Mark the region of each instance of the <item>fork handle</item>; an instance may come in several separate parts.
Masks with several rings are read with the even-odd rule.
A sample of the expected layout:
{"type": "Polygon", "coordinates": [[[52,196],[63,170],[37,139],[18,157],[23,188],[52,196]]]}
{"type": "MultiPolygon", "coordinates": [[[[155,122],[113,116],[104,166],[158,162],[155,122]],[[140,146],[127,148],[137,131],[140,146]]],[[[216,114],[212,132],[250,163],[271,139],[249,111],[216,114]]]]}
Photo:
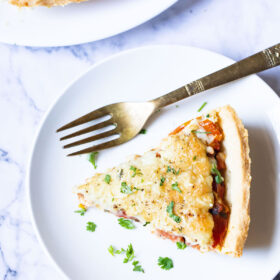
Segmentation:
{"type": "Polygon", "coordinates": [[[190,83],[167,94],[155,99],[150,101],[155,104],[155,109],[158,109],[176,102],[188,97],[204,91],[224,84],[264,70],[272,68],[280,65],[280,43],[269,48],[255,54],[231,65],[220,70],[203,77],[190,83]]]}

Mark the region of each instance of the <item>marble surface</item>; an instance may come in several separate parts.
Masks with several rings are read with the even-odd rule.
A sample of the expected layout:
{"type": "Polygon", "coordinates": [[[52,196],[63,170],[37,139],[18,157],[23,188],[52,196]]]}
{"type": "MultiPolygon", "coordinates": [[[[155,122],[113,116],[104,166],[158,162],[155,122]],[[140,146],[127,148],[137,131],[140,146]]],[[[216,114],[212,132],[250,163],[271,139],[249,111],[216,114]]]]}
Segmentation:
{"type": "MultiPolygon", "coordinates": [[[[50,279],[54,280],[62,278],[43,251],[38,243],[35,233],[30,220],[26,199],[26,187],[24,183],[27,169],[27,161],[37,128],[45,113],[66,85],[78,75],[100,60],[118,52],[135,47],[154,44],[181,44],[204,48],[223,54],[235,60],[242,58],[269,46],[280,42],[280,19],[279,15],[280,5],[279,0],[226,0],[179,0],[175,5],[161,15],[138,27],[119,35],[101,41],[75,46],[51,48],[35,48],[15,46],[0,44],[0,183],[0,279],[50,279]]],[[[280,95],[280,67],[259,75],[280,95]]]]}

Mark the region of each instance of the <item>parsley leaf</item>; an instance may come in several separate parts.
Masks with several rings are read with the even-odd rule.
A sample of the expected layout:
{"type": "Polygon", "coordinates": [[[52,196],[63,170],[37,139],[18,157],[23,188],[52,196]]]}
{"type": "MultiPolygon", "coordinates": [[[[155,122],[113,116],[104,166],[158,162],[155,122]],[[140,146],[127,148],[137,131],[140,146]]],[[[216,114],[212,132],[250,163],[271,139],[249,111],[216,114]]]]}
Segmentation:
{"type": "Polygon", "coordinates": [[[139,133],[140,134],[146,134],[147,132],[147,130],[145,129],[141,129],[139,133]]]}
{"type": "Polygon", "coordinates": [[[179,168],[177,172],[173,167],[172,169],[169,165],[167,168],[167,173],[170,172],[171,172],[175,175],[178,175],[180,173],[180,169],[179,168]]]}
{"type": "Polygon", "coordinates": [[[160,186],[164,186],[163,185],[165,181],[165,178],[162,176],[161,175],[160,182],[160,186]]]}
{"type": "Polygon", "coordinates": [[[176,242],[177,248],[183,250],[188,246],[183,242],[176,242]]]}
{"type": "Polygon", "coordinates": [[[204,102],[198,110],[199,113],[207,104],[207,102],[204,102]]]}
{"type": "Polygon", "coordinates": [[[208,114],[207,113],[206,118],[209,118],[211,116],[208,114]]]}
{"type": "Polygon", "coordinates": [[[134,266],[133,271],[137,271],[145,273],[144,272],[144,271],[141,265],[137,265],[139,264],[139,261],[133,261],[132,265],[134,266]]]}
{"type": "Polygon", "coordinates": [[[123,263],[126,263],[130,261],[134,258],[134,250],[131,243],[128,245],[128,247],[126,251],[126,257],[123,261],[123,263]]]}
{"type": "Polygon", "coordinates": [[[176,223],[180,223],[181,222],[181,218],[180,217],[175,215],[173,212],[174,205],[174,201],[171,201],[169,205],[168,205],[166,210],[169,215],[169,217],[173,219],[176,223]]]}
{"type": "Polygon", "coordinates": [[[135,227],[135,226],[132,221],[128,220],[130,219],[119,218],[118,221],[121,226],[127,229],[134,229],[135,227]]]}
{"type": "Polygon", "coordinates": [[[182,193],[181,189],[178,187],[178,182],[176,182],[172,184],[172,189],[178,191],[180,193],[182,193]]]}
{"type": "Polygon", "coordinates": [[[217,168],[217,165],[215,164],[213,164],[211,171],[212,174],[215,175],[216,175],[215,178],[215,180],[217,184],[221,184],[224,180],[224,179],[221,175],[221,174],[217,168]]]}
{"type": "Polygon", "coordinates": [[[110,184],[111,180],[111,176],[108,174],[106,174],[104,180],[107,184],[110,184]]]}
{"type": "Polygon", "coordinates": [[[142,226],[146,226],[151,223],[149,222],[144,222],[146,223],[142,226]]]}
{"type": "Polygon", "coordinates": [[[197,133],[206,134],[212,134],[212,132],[208,131],[201,131],[195,130],[191,130],[192,133],[196,133],[197,135],[197,133]]]}
{"type": "Polygon", "coordinates": [[[132,177],[135,177],[136,175],[140,175],[138,176],[143,175],[141,172],[142,171],[134,166],[130,166],[130,170],[134,171],[133,172],[132,177]]]}
{"type": "Polygon", "coordinates": [[[84,215],[87,210],[81,203],[79,206],[80,209],[75,211],[74,212],[74,213],[78,213],[82,216],[84,216],[84,215]]]}
{"type": "Polygon", "coordinates": [[[96,158],[98,154],[98,152],[93,152],[89,154],[89,158],[88,159],[92,164],[95,170],[97,167],[96,162],[96,158]]]}
{"type": "Polygon", "coordinates": [[[91,232],[94,232],[96,228],[96,224],[92,222],[88,222],[87,225],[86,229],[91,232]]]}
{"type": "Polygon", "coordinates": [[[122,182],[121,185],[121,187],[120,192],[126,194],[132,194],[133,192],[132,188],[130,187],[132,186],[128,186],[126,182],[122,182]]]}
{"type": "Polygon", "coordinates": [[[196,154],[193,158],[193,160],[194,162],[197,158],[196,154]]]}
{"type": "Polygon", "coordinates": [[[161,257],[159,257],[158,260],[158,264],[162,269],[167,270],[171,270],[169,269],[173,268],[173,262],[170,258],[166,257],[165,258],[161,257]]]}
{"type": "Polygon", "coordinates": [[[115,254],[115,250],[111,244],[108,249],[108,251],[113,257],[115,254]]]}

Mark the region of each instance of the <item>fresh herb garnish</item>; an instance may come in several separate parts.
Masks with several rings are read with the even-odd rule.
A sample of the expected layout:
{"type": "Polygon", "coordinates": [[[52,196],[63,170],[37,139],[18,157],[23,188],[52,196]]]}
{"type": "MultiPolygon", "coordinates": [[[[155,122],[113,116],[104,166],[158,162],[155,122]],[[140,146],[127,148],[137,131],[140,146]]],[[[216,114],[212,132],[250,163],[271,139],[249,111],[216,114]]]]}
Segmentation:
{"type": "Polygon", "coordinates": [[[196,154],[193,158],[194,162],[197,158],[197,157],[196,154]]]}
{"type": "Polygon", "coordinates": [[[183,242],[176,242],[177,248],[183,250],[188,246],[183,242]]]}
{"type": "Polygon", "coordinates": [[[212,134],[212,132],[208,131],[201,131],[195,130],[191,130],[192,133],[196,133],[207,134],[212,134]]]}
{"type": "MultiPolygon", "coordinates": [[[[135,258],[134,251],[132,244],[129,244],[127,249],[126,250],[122,248],[120,249],[122,250],[116,250],[111,244],[108,249],[109,253],[113,256],[115,256],[115,254],[120,254],[125,253],[126,255],[125,260],[124,258],[123,263],[127,263],[131,261],[135,258]]],[[[132,262],[133,268],[134,266],[133,271],[137,271],[145,273],[144,272],[144,270],[137,260],[135,260],[132,262]]]]}
{"type": "Polygon", "coordinates": [[[179,108],[179,105],[176,105],[176,108],[179,108]]]}
{"type": "Polygon", "coordinates": [[[111,244],[108,249],[109,253],[113,256],[115,256],[115,254],[121,254],[125,252],[127,251],[122,248],[120,249],[122,250],[116,250],[111,244]]]}
{"type": "Polygon", "coordinates": [[[84,215],[87,210],[81,203],[79,206],[80,209],[75,211],[74,212],[74,213],[78,213],[82,216],[84,216],[84,215]]]}
{"type": "Polygon", "coordinates": [[[118,221],[121,226],[127,229],[134,229],[135,227],[135,226],[131,220],[122,218],[119,218],[118,221]]]}
{"type": "Polygon", "coordinates": [[[180,223],[181,222],[181,218],[173,213],[174,203],[174,201],[171,201],[169,205],[168,205],[166,210],[169,215],[169,217],[173,219],[176,223],[180,223]]]}
{"type": "Polygon", "coordinates": [[[96,224],[92,222],[88,222],[87,225],[86,229],[88,230],[86,231],[94,232],[96,228],[96,224]]]}
{"type": "Polygon", "coordinates": [[[146,134],[147,132],[147,130],[145,129],[141,129],[139,133],[140,134],[146,134]]]}
{"type": "Polygon", "coordinates": [[[207,102],[204,102],[198,110],[199,113],[207,104],[207,102]]]}
{"type": "Polygon", "coordinates": [[[143,175],[141,172],[142,171],[134,166],[130,166],[130,170],[134,171],[133,172],[132,177],[135,177],[136,175],[140,175],[138,176],[143,175]]]}
{"type": "Polygon", "coordinates": [[[208,118],[211,116],[208,114],[205,116],[208,118]]]}
{"type": "Polygon", "coordinates": [[[180,193],[182,193],[181,189],[178,187],[178,182],[176,182],[172,184],[172,189],[178,191],[180,193]]]}
{"type": "Polygon", "coordinates": [[[112,199],[112,203],[114,200],[114,196],[112,199]]]}
{"type": "Polygon", "coordinates": [[[213,164],[211,171],[212,174],[215,175],[215,180],[217,184],[221,184],[224,180],[224,179],[221,175],[221,174],[217,168],[217,165],[215,164],[213,164]]]}
{"type": "Polygon", "coordinates": [[[128,245],[128,247],[126,251],[126,257],[123,261],[123,263],[126,263],[130,261],[134,258],[134,250],[131,243],[128,245]]]}
{"type": "Polygon", "coordinates": [[[164,186],[163,185],[165,181],[165,177],[161,176],[160,181],[160,186],[164,186]]]}
{"type": "Polygon", "coordinates": [[[161,257],[159,257],[158,260],[158,264],[162,269],[167,270],[171,270],[169,269],[173,268],[173,262],[170,258],[166,257],[165,258],[161,257]]]}
{"type": "Polygon", "coordinates": [[[144,271],[141,265],[139,265],[139,261],[133,261],[132,265],[134,266],[133,271],[137,271],[145,273],[144,272],[144,271]]]}
{"type": "Polygon", "coordinates": [[[106,174],[104,180],[107,184],[110,184],[111,180],[111,176],[108,174],[106,174]]]}
{"type": "Polygon", "coordinates": [[[144,222],[146,223],[142,226],[146,226],[151,223],[149,222],[144,222]]]}
{"type": "Polygon", "coordinates": [[[174,168],[172,168],[169,166],[167,166],[167,173],[170,172],[171,172],[175,175],[178,175],[180,173],[180,169],[179,168],[177,172],[174,168]]]}
{"type": "Polygon", "coordinates": [[[121,185],[120,192],[126,194],[132,194],[133,192],[132,188],[130,187],[132,186],[128,186],[126,182],[122,182],[121,185]]]}
{"type": "Polygon", "coordinates": [[[97,168],[96,161],[96,157],[97,159],[98,152],[92,152],[91,154],[90,152],[88,159],[92,164],[95,170],[97,168]]]}
{"type": "Polygon", "coordinates": [[[115,254],[115,250],[111,244],[108,249],[108,251],[113,257],[115,254]]]}
{"type": "Polygon", "coordinates": [[[84,215],[87,210],[82,208],[79,210],[77,210],[73,212],[78,213],[82,216],[84,216],[84,215]]]}

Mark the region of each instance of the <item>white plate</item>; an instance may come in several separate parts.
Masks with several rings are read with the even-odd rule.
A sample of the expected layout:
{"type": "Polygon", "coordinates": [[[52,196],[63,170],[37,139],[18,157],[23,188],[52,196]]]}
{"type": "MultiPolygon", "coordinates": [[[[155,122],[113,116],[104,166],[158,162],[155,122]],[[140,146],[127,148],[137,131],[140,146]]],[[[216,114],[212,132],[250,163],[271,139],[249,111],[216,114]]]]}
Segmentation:
{"type": "Polygon", "coordinates": [[[280,127],[280,102],[275,93],[258,76],[252,76],[180,102],[178,108],[173,105],[156,114],[147,126],[147,134],[138,136],[133,140],[121,146],[100,152],[97,171],[101,171],[122,161],[130,154],[141,153],[154,146],[173,129],[183,122],[197,115],[197,110],[205,100],[208,103],[204,111],[230,103],[236,110],[249,131],[252,162],[251,226],[243,257],[238,259],[211,253],[202,254],[190,247],[183,251],[177,249],[175,244],[167,240],[162,240],[149,233],[144,227],[138,225],[136,230],[127,230],[119,226],[115,216],[93,209],[89,210],[84,217],[74,213],[77,208],[77,200],[71,191],[74,185],[82,182],[96,171],[85,157],[65,157],[66,153],[62,148],[55,130],[62,125],[94,109],[107,104],[120,101],[142,101],[154,98],[206,74],[232,63],[230,59],[205,50],[180,46],[156,46],[133,50],[115,56],[97,65],[69,86],[48,113],[42,125],[34,146],[28,178],[30,202],[35,225],[39,238],[48,253],[65,274],[72,279],[226,279],[249,279],[271,279],[280,269],[279,259],[280,247],[280,200],[279,183],[280,161],[279,153],[280,127]],[[145,274],[132,272],[132,264],[122,264],[122,256],[112,257],[106,249],[112,244],[118,248],[127,246],[131,241],[138,257],[145,270],[145,274]],[[173,258],[175,268],[166,272],[158,267],[156,259],[160,256],[173,258]],[[95,233],[85,231],[87,221],[93,221],[98,225],[95,233]]]}
{"type": "Polygon", "coordinates": [[[87,2],[68,5],[64,7],[55,7],[51,8],[41,7],[20,9],[5,2],[0,1],[0,42],[29,46],[62,46],[78,44],[89,42],[105,38],[122,32],[132,28],[152,18],[162,12],[178,0],[90,0],[87,2]]]}

